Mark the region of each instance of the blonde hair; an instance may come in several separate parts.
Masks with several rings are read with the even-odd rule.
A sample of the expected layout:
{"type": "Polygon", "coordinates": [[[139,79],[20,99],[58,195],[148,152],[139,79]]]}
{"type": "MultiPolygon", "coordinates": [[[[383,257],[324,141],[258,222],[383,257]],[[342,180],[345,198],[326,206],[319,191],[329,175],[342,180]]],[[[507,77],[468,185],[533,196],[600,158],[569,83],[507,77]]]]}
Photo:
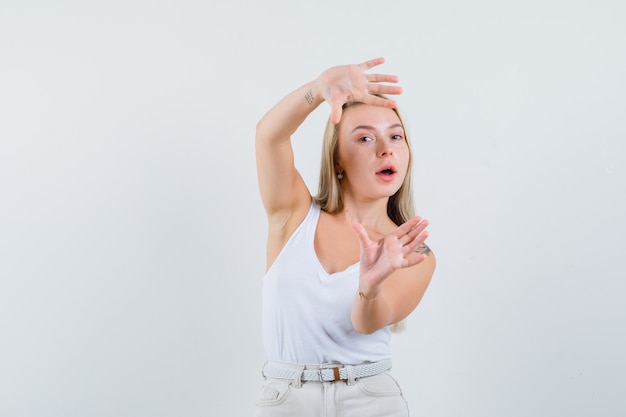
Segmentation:
{"type": "MultiPolygon", "coordinates": [[[[330,214],[335,214],[343,210],[343,203],[340,184],[335,167],[338,156],[338,139],[341,123],[341,120],[336,126],[328,119],[326,126],[323,141],[318,193],[313,199],[323,210],[330,214]]],[[[399,226],[414,216],[414,206],[411,182],[412,152],[405,124],[397,108],[393,108],[405,132],[405,139],[409,148],[409,160],[406,174],[403,183],[397,192],[388,198],[387,214],[394,223],[399,226]]],[[[392,331],[398,333],[406,329],[405,319],[392,325],[392,331]]],[[[359,102],[343,104],[344,111],[350,107],[364,104],[359,102]]]]}

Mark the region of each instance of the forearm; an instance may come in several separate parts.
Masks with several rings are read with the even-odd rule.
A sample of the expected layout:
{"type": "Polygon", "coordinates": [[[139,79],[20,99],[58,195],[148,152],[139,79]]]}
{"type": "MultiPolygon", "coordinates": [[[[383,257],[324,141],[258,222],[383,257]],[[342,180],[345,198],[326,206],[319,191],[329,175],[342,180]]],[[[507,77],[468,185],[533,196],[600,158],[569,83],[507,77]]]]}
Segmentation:
{"type": "Polygon", "coordinates": [[[310,113],[318,107],[324,100],[318,90],[316,81],[311,81],[288,94],[266,113],[258,123],[256,130],[257,142],[261,142],[267,144],[281,144],[289,139],[310,113]]]}
{"type": "Polygon", "coordinates": [[[354,299],[351,312],[351,318],[353,326],[359,333],[370,334],[390,324],[391,324],[392,312],[389,304],[382,291],[379,291],[374,295],[373,291],[370,295],[366,295],[359,290],[354,299]]]}

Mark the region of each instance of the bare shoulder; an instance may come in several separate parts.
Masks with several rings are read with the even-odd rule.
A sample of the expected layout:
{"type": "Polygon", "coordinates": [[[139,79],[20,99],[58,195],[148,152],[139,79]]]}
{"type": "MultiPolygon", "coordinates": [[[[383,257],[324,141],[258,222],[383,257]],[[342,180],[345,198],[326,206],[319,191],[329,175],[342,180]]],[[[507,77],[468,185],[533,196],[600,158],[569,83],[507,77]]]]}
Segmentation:
{"type": "Polygon", "coordinates": [[[418,247],[418,248],[413,251],[419,255],[424,254],[430,257],[431,253],[434,260],[434,255],[430,247],[424,243],[423,244],[418,247]]]}
{"type": "Polygon", "coordinates": [[[423,278],[428,280],[429,282],[433,274],[436,267],[436,260],[435,255],[431,248],[425,243],[423,243],[414,250],[415,256],[426,255],[425,259],[413,267],[408,269],[413,273],[419,275],[423,275],[422,279],[423,278]]]}

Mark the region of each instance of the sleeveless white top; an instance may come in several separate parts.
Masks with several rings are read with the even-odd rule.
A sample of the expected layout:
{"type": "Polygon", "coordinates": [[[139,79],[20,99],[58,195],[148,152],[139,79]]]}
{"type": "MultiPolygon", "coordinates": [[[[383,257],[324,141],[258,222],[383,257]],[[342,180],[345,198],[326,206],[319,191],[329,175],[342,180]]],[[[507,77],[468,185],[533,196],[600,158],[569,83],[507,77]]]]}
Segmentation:
{"type": "Polygon", "coordinates": [[[328,274],[321,265],[314,249],[314,238],[321,208],[313,202],[307,215],[291,237],[263,279],[263,304],[262,329],[264,346],[268,360],[304,364],[358,364],[391,358],[390,331],[389,325],[369,335],[360,334],[354,328],[351,321],[351,307],[358,289],[359,267],[358,262],[339,272],[328,274]]]}

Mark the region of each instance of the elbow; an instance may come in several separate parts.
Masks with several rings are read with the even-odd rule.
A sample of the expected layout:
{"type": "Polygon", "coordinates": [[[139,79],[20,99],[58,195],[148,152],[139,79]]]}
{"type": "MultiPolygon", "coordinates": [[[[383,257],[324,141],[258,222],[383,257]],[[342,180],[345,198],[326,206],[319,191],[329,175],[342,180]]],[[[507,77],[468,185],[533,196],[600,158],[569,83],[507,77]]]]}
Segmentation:
{"type": "Polygon", "coordinates": [[[255,132],[255,137],[257,142],[264,136],[265,126],[264,119],[262,119],[257,122],[255,132]]]}
{"type": "Polygon", "coordinates": [[[363,323],[358,320],[353,319],[352,322],[353,327],[359,334],[368,335],[372,334],[378,330],[381,329],[368,323],[363,323]]]}
{"type": "Polygon", "coordinates": [[[359,328],[355,327],[356,331],[360,334],[365,335],[370,335],[377,331],[379,329],[375,329],[359,328]]]}
{"type": "Polygon", "coordinates": [[[279,144],[290,140],[290,135],[286,135],[279,129],[271,121],[264,117],[257,122],[255,132],[255,142],[257,146],[262,145],[267,145],[271,146],[275,144],[279,144]]]}

